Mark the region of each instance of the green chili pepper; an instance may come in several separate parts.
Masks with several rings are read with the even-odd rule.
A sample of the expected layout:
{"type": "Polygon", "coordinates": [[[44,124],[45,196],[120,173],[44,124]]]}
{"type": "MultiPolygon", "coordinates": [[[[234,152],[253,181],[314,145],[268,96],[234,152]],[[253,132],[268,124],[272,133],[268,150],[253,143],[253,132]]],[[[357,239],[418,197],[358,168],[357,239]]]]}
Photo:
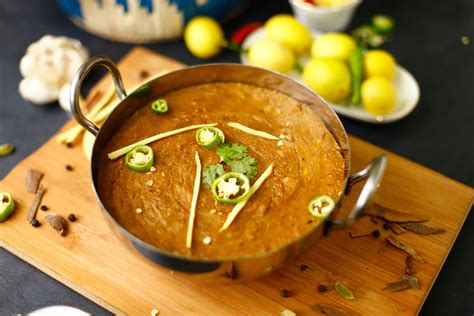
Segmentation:
{"type": "Polygon", "coordinates": [[[128,168],[134,171],[141,172],[146,172],[150,170],[153,165],[154,161],[154,156],[153,151],[151,147],[146,145],[141,145],[136,147],[126,154],[125,159],[125,163],[128,168]]]}
{"type": "Polygon", "coordinates": [[[169,108],[168,106],[168,102],[164,99],[158,99],[154,101],[153,101],[151,105],[151,109],[154,110],[152,111],[158,114],[163,114],[167,113],[169,108]]]}
{"type": "Polygon", "coordinates": [[[392,17],[384,15],[377,15],[373,16],[371,21],[377,33],[381,34],[382,35],[387,35],[393,32],[395,25],[394,19],[392,17]]]}
{"type": "Polygon", "coordinates": [[[250,194],[250,183],[248,177],[241,173],[235,172],[230,172],[221,176],[215,180],[212,184],[211,189],[214,199],[218,202],[228,204],[236,204],[248,198],[250,194]]]}
{"type": "Polygon", "coordinates": [[[199,129],[198,129],[196,133],[196,140],[198,144],[208,149],[210,149],[214,148],[220,144],[225,142],[225,136],[222,130],[212,127],[204,127],[199,129]]]}
{"type": "Polygon", "coordinates": [[[361,93],[361,86],[363,74],[363,47],[356,47],[352,52],[349,57],[349,66],[351,75],[352,89],[352,95],[351,102],[353,105],[357,105],[360,103],[361,93]]]}
{"type": "Polygon", "coordinates": [[[148,93],[149,91],[149,86],[150,85],[146,84],[139,87],[131,93],[128,95],[131,97],[139,97],[144,95],[148,93]]]}
{"type": "Polygon", "coordinates": [[[10,193],[4,192],[0,192],[0,222],[3,222],[8,219],[15,209],[15,203],[10,193]]]}
{"type": "Polygon", "coordinates": [[[332,198],[326,195],[320,195],[312,199],[308,205],[308,209],[311,214],[319,218],[324,218],[328,216],[335,207],[335,203],[332,199],[332,198]]]}

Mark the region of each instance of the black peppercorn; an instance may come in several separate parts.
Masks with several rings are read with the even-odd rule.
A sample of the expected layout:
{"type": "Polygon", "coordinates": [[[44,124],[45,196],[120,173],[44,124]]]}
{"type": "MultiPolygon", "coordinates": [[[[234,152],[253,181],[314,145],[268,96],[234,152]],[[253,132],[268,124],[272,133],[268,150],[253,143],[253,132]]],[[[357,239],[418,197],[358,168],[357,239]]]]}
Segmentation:
{"type": "Polygon", "coordinates": [[[321,293],[325,292],[327,291],[327,287],[324,285],[319,285],[318,287],[318,291],[321,293]]]}
{"type": "Polygon", "coordinates": [[[307,222],[307,224],[309,224],[313,223],[313,220],[312,219],[308,219],[307,222]]]}
{"type": "Polygon", "coordinates": [[[45,205],[41,205],[40,208],[42,211],[46,211],[50,209],[45,205]]]}
{"type": "Polygon", "coordinates": [[[300,267],[300,271],[302,271],[302,272],[308,269],[310,267],[308,265],[304,264],[303,263],[300,267]]]}
{"type": "Polygon", "coordinates": [[[37,227],[41,226],[40,222],[36,219],[34,219],[31,221],[31,225],[36,228],[37,227]]]}
{"type": "Polygon", "coordinates": [[[380,231],[379,230],[375,230],[372,232],[372,236],[376,238],[380,237],[380,231]]]}
{"type": "Polygon", "coordinates": [[[386,222],[383,224],[383,229],[388,230],[390,227],[391,226],[390,223],[386,222]]]}
{"type": "Polygon", "coordinates": [[[289,290],[285,289],[283,289],[280,293],[281,296],[286,298],[287,296],[288,298],[291,294],[289,290]]]}
{"type": "Polygon", "coordinates": [[[76,218],[75,214],[72,213],[68,215],[68,219],[71,223],[72,222],[76,221],[77,217],[76,218]]]}
{"type": "Polygon", "coordinates": [[[65,166],[66,170],[68,171],[72,171],[73,169],[73,167],[72,166],[68,164],[68,165],[65,166]]]}
{"type": "Polygon", "coordinates": [[[73,144],[69,142],[67,142],[66,145],[67,148],[72,148],[73,146],[73,144]]]}

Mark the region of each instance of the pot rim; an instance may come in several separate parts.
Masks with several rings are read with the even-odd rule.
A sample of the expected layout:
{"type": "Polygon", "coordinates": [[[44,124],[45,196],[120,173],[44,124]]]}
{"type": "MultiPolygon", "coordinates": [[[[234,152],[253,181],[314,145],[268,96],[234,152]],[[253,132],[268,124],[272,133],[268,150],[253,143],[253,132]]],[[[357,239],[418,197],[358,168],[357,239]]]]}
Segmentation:
{"type": "MultiPolygon", "coordinates": [[[[263,252],[235,257],[209,259],[205,258],[198,258],[186,255],[177,254],[154,246],[142,240],[130,232],[124,227],[112,216],[104,205],[97,191],[96,184],[96,179],[94,176],[94,165],[97,163],[99,151],[96,151],[96,146],[97,140],[101,135],[103,128],[107,123],[112,115],[130,96],[130,95],[120,101],[111,113],[104,121],[99,129],[94,145],[92,153],[90,167],[93,191],[95,196],[98,201],[101,211],[132,243],[137,243],[146,249],[159,254],[177,259],[191,262],[215,264],[218,263],[227,263],[247,260],[250,259],[268,257],[280,252],[297,244],[314,233],[322,225],[326,225],[327,220],[331,218],[338,213],[348,182],[351,167],[350,144],[348,139],[348,135],[340,119],[334,110],[328,105],[326,101],[310,88],[294,79],[284,74],[259,67],[234,63],[211,63],[183,67],[151,79],[139,86],[149,85],[163,79],[168,76],[172,76],[178,73],[194,69],[223,66],[227,66],[247,68],[252,68],[260,71],[267,72],[282,79],[291,81],[300,87],[300,89],[306,89],[313,97],[318,98],[327,107],[342,129],[347,148],[347,152],[346,157],[343,156],[345,164],[345,176],[339,197],[335,202],[336,207],[330,216],[321,221],[306,233],[280,247],[263,252]]],[[[330,132],[336,140],[336,138],[332,131],[324,120],[323,121],[330,132]]],[[[293,96],[284,92],[275,89],[275,90],[288,96],[294,98],[293,96]]],[[[176,89],[183,88],[185,86],[176,88],[176,89]]],[[[340,147],[342,145],[337,142],[340,147]]]]}

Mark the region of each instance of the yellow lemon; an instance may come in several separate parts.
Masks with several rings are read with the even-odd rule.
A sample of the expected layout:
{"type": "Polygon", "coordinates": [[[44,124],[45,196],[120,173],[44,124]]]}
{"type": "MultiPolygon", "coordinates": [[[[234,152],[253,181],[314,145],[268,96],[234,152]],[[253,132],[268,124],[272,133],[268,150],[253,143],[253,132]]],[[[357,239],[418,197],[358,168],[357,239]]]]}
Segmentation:
{"type": "Polygon", "coordinates": [[[264,38],[255,42],[250,48],[248,54],[248,58],[249,64],[260,67],[284,73],[288,73],[293,67],[295,63],[295,58],[293,53],[285,46],[276,41],[269,39],[264,38]]]}
{"type": "Polygon", "coordinates": [[[304,67],[303,77],[304,83],[307,85],[325,99],[330,102],[334,103],[342,100],[347,97],[350,91],[350,84],[351,80],[349,70],[345,63],[335,59],[325,58],[317,58],[312,60],[304,67]]]}
{"type": "Polygon", "coordinates": [[[345,61],[356,47],[356,43],[352,37],[346,34],[342,33],[325,33],[314,40],[311,49],[311,53],[312,57],[323,57],[336,58],[345,61]]]}
{"type": "Polygon", "coordinates": [[[365,80],[362,84],[361,93],[362,103],[366,111],[374,115],[382,115],[387,114],[392,111],[395,106],[396,100],[396,91],[391,81],[383,77],[373,77],[365,80]]]}
{"type": "Polygon", "coordinates": [[[366,53],[364,57],[364,66],[365,76],[368,78],[377,76],[381,76],[391,80],[395,72],[396,66],[396,62],[393,56],[389,53],[385,51],[381,50],[371,50],[366,53]]]}
{"type": "Polygon", "coordinates": [[[334,7],[343,5],[348,3],[350,1],[348,0],[322,0],[318,1],[317,0],[317,5],[321,7],[334,7]]]}
{"type": "Polygon", "coordinates": [[[204,16],[200,16],[192,19],[187,25],[184,32],[184,38],[186,46],[191,53],[198,58],[205,59],[215,56],[221,51],[224,41],[224,34],[219,24],[214,19],[204,16]]]}
{"type": "Polygon", "coordinates": [[[277,41],[286,46],[296,54],[303,54],[308,51],[311,44],[312,38],[310,31],[292,16],[287,14],[279,14],[270,18],[265,24],[265,29],[269,37],[274,40],[277,41]]]}

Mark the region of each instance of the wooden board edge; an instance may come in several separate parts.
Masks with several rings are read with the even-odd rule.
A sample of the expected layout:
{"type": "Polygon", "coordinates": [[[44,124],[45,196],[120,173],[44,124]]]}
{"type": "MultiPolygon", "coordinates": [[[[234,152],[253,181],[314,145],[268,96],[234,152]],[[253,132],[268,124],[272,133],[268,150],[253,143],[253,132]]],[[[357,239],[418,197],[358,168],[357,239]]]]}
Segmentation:
{"type": "Polygon", "coordinates": [[[436,170],[430,168],[422,164],[391,151],[365,140],[351,134],[348,134],[350,140],[353,139],[359,142],[363,142],[368,144],[379,149],[383,152],[394,156],[398,159],[400,159],[411,164],[421,168],[425,171],[435,175],[443,178],[444,181],[447,181],[454,185],[458,185],[462,190],[470,191],[471,195],[471,205],[474,198],[474,188],[469,185],[452,178],[436,170]]]}
{"type": "Polygon", "coordinates": [[[83,296],[89,300],[97,304],[103,308],[116,315],[127,315],[125,312],[83,289],[83,287],[78,286],[71,282],[66,278],[57,273],[45,266],[41,265],[41,263],[19,250],[18,250],[11,246],[3,240],[0,240],[0,247],[29,264],[40,271],[69,288],[75,292],[83,296]]]}
{"type": "Polygon", "coordinates": [[[450,254],[455,242],[457,239],[459,234],[462,229],[467,218],[472,208],[473,203],[473,199],[471,199],[471,201],[467,211],[462,219],[458,229],[453,237],[452,241],[441,263],[434,276],[433,280],[427,289],[426,294],[422,297],[422,301],[421,301],[416,314],[417,315],[419,314],[423,306],[437,279],[446,261],[450,254]]]}

